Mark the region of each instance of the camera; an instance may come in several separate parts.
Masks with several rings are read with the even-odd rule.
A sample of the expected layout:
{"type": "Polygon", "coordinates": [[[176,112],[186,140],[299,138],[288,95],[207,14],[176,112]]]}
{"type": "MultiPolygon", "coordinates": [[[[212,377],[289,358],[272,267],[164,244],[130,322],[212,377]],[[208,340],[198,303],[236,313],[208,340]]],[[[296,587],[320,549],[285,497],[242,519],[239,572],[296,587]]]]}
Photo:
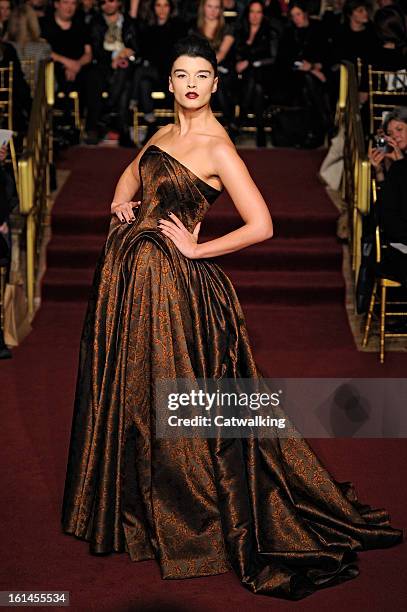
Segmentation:
{"type": "Polygon", "coordinates": [[[392,146],[388,144],[386,136],[382,134],[379,134],[375,136],[376,149],[384,153],[389,153],[393,151],[393,147],[392,146]]]}

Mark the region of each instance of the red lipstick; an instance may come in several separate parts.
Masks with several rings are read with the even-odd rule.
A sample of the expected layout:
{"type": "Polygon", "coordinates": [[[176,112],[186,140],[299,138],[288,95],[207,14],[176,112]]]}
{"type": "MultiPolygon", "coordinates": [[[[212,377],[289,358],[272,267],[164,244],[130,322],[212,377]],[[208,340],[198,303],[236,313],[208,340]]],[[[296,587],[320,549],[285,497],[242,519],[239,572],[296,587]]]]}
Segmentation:
{"type": "Polygon", "coordinates": [[[195,99],[200,96],[196,93],[194,92],[190,92],[186,94],[186,97],[190,99],[195,99]]]}

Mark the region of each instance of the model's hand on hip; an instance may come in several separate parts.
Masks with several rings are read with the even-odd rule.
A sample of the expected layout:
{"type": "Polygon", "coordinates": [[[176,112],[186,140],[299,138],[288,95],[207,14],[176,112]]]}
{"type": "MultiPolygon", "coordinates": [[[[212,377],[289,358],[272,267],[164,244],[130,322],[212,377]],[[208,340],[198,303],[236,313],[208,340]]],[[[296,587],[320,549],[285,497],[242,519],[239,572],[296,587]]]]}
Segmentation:
{"type": "Polygon", "coordinates": [[[199,222],[192,233],[188,231],[179,218],[173,213],[168,213],[172,221],[168,221],[163,219],[159,219],[158,225],[163,234],[169,237],[183,255],[189,258],[194,259],[196,255],[198,246],[197,244],[201,223],[199,222]]]}
{"type": "Polygon", "coordinates": [[[111,205],[111,213],[116,214],[119,219],[122,223],[126,222],[130,224],[135,220],[134,211],[133,213],[133,208],[140,207],[141,201],[133,202],[134,201],[126,202],[121,203],[113,201],[111,205]]]}

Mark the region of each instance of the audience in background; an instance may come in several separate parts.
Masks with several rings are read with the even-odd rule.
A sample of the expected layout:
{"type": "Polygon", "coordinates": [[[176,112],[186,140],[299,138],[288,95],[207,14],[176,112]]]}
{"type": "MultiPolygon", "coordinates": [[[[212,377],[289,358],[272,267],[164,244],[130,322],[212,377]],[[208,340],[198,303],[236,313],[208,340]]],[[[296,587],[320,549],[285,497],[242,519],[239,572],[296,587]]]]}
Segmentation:
{"type": "Polygon", "coordinates": [[[149,11],[146,16],[145,20],[139,22],[138,32],[139,36],[140,62],[137,66],[131,97],[133,102],[138,101],[139,108],[144,114],[144,119],[149,124],[145,139],[149,139],[156,129],[156,118],[154,112],[154,102],[151,97],[152,91],[168,91],[168,75],[170,70],[172,49],[176,41],[186,33],[186,26],[175,14],[174,0],[151,0],[149,4],[149,11]]]}
{"type": "Polygon", "coordinates": [[[397,5],[391,5],[377,11],[374,18],[374,23],[378,44],[371,54],[371,64],[378,69],[397,71],[407,68],[407,28],[406,19],[401,10],[397,5]]]}
{"type": "Polygon", "coordinates": [[[76,14],[78,18],[82,20],[85,24],[89,26],[92,20],[97,14],[96,0],[80,0],[77,10],[76,14]]]}
{"type": "Polygon", "coordinates": [[[116,120],[116,126],[119,132],[119,141],[122,146],[132,146],[129,131],[129,104],[134,76],[134,63],[139,54],[139,45],[137,29],[135,20],[121,10],[121,0],[99,0],[100,13],[95,16],[91,23],[90,30],[90,37],[93,56],[93,64],[88,77],[89,85],[89,94],[87,122],[87,143],[96,144],[99,139],[99,123],[103,109],[102,91],[108,91],[107,110],[116,120]]]}
{"type": "Polygon", "coordinates": [[[7,31],[8,24],[8,20],[11,12],[11,0],[0,0],[0,38],[4,37],[7,31]]]}
{"type": "Polygon", "coordinates": [[[306,146],[313,146],[313,144],[322,144],[324,136],[330,123],[330,113],[328,95],[326,86],[329,54],[328,49],[328,42],[321,22],[311,19],[307,11],[307,6],[303,0],[292,0],[289,5],[289,13],[290,21],[282,36],[276,61],[276,76],[273,89],[273,97],[286,103],[290,103],[304,108],[304,121],[307,125],[308,136],[306,146]]]}
{"type": "MultiPolygon", "coordinates": [[[[13,62],[13,128],[20,136],[19,140],[21,141],[28,128],[28,124],[31,107],[31,95],[29,87],[24,77],[16,51],[12,45],[8,43],[0,41],[0,68],[8,68],[10,63],[13,62]]],[[[7,128],[7,123],[4,117],[0,115],[0,127],[7,128]]]]}
{"type": "MultiPolygon", "coordinates": [[[[50,58],[52,50],[48,42],[41,38],[40,25],[36,14],[33,8],[26,3],[14,8],[10,16],[7,35],[7,40],[13,45],[17,52],[20,61],[32,60],[34,63],[34,84],[37,79],[39,61],[50,58]]],[[[31,70],[30,66],[23,63],[22,68],[27,82],[30,83],[31,74],[31,70]]]]}
{"type": "Polygon", "coordinates": [[[256,119],[256,140],[257,146],[262,147],[266,145],[264,126],[265,94],[270,76],[270,67],[273,61],[272,56],[271,37],[268,19],[264,15],[263,3],[258,0],[250,0],[246,8],[239,28],[236,32],[236,60],[235,69],[238,76],[237,100],[240,107],[239,121],[241,125],[250,110],[254,111],[256,119]]]}
{"type": "MultiPolygon", "coordinates": [[[[54,4],[55,8],[54,14],[48,15],[41,19],[41,35],[48,41],[52,49],[51,56],[55,63],[55,75],[57,90],[66,94],[74,90],[79,91],[83,108],[87,107],[87,85],[86,81],[89,65],[92,60],[92,53],[88,31],[83,22],[74,18],[77,6],[77,0],[56,0],[54,4]]],[[[70,115],[70,106],[66,103],[66,112],[70,115]]]]}
{"type": "Polygon", "coordinates": [[[222,112],[223,122],[228,127],[233,126],[234,120],[234,73],[233,69],[234,55],[232,48],[235,40],[235,28],[232,23],[226,24],[223,14],[223,7],[222,0],[200,0],[196,27],[190,31],[206,38],[214,50],[217,58],[219,75],[220,75],[217,91],[214,97],[214,107],[222,112]]]}

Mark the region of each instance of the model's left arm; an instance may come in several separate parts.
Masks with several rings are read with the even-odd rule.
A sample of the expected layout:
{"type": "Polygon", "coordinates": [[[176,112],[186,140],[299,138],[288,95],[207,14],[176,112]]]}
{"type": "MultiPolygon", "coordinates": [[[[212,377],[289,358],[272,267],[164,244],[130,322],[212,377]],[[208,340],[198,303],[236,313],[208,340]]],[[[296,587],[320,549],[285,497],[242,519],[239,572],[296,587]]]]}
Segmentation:
{"type": "Polygon", "coordinates": [[[213,174],[219,177],[232,199],[237,210],[245,223],[242,227],[218,238],[199,244],[197,242],[200,224],[199,223],[192,234],[184,227],[182,223],[174,214],[170,214],[171,222],[161,221],[163,233],[170,237],[175,244],[184,255],[193,259],[209,258],[219,256],[239,250],[273,237],[273,225],[268,207],[261,194],[250,175],[245,164],[237,153],[233,144],[221,143],[212,149],[213,174]]]}

